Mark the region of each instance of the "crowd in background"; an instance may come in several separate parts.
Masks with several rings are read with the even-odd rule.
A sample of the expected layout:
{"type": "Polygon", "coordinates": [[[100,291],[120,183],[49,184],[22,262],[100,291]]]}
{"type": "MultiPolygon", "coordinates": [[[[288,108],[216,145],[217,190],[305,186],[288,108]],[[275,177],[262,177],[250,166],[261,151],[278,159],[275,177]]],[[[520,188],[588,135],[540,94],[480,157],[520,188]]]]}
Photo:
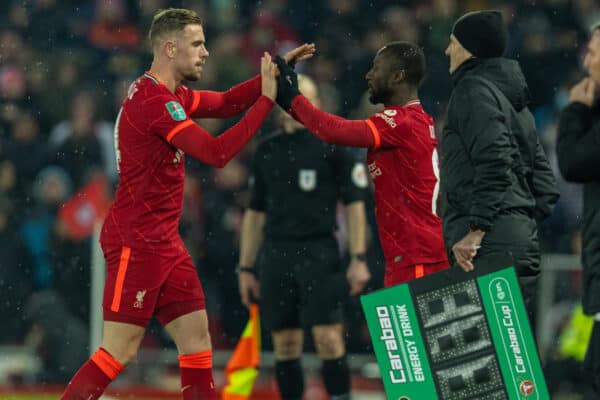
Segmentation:
{"type": "MultiPolygon", "coordinates": [[[[0,2],[0,313],[4,327],[0,331],[0,343],[25,343],[40,349],[49,358],[54,341],[65,341],[65,336],[85,343],[89,314],[91,237],[73,237],[58,216],[58,209],[100,172],[114,185],[117,181],[112,125],[129,84],[149,67],[151,57],[146,36],[153,13],[163,7],[187,7],[202,15],[209,53],[201,81],[192,87],[222,91],[258,73],[261,52],[282,53],[302,42],[316,42],[317,56],[298,67],[317,81],[324,110],[352,118],[364,118],[373,112],[366,93],[365,75],[377,50],[388,41],[405,40],[422,44],[428,61],[428,75],[420,94],[425,108],[435,119],[440,133],[451,85],[445,51],[453,21],[467,9],[500,8],[509,24],[510,46],[507,56],[519,60],[529,84],[539,136],[554,167],[557,116],[568,100],[568,89],[582,76],[581,61],[590,25],[600,20],[600,4],[595,0],[432,0],[426,1],[392,0],[265,0],[260,2],[233,0],[86,0],[7,0],[0,2]],[[65,317],[73,321],[74,331],[65,334],[65,317]]],[[[239,300],[234,269],[238,261],[239,229],[247,197],[248,164],[254,150],[252,144],[223,169],[210,169],[188,158],[181,232],[198,269],[207,294],[207,302],[216,348],[231,347],[238,337],[247,315],[239,300]]],[[[544,252],[578,253],[581,206],[580,187],[565,183],[557,172],[562,197],[554,213],[541,230],[544,252]]],[[[375,229],[370,229],[373,237],[369,260],[374,275],[371,290],[382,286],[383,262],[378,251],[375,229]]],[[[369,337],[366,328],[349,333],[349,351],[368,351],[369,337]]],[[[63,381],[72,375],[66,360],[57,360],[57,368],[49,367],[47,381],[63,381]]],[[[202,120],[200,124],[216,135],[236,121],[202,120]]],[[[349,318],[362,322],[358,301],[349,299],[349,318]]],[[[272,120],[261,129],[261,135],[275,130],[272,120]]],[[[158,332],[155,339],[162,345],[166,339],[158,332]]]]}

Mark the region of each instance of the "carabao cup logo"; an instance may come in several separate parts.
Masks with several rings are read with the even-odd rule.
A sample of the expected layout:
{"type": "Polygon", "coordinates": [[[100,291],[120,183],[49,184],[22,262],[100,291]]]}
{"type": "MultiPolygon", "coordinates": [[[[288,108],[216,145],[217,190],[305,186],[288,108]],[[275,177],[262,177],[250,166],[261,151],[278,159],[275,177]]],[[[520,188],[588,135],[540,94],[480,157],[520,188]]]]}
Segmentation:
{"type": "Polygon", "coordinates": [[[533,384],[532,382],[528,380],[524,380],[520,385],[520,391],[522,394],[527,396],[533,393],[535,389],[533,384]]]}

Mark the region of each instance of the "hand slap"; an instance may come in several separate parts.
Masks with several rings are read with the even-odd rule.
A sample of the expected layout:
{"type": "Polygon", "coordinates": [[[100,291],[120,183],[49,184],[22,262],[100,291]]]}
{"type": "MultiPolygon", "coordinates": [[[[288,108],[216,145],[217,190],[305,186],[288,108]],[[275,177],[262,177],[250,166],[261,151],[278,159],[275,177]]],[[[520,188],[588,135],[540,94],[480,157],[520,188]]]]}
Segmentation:
{"type": "Polygon", "coordinates": [[[293,68],[297,62],[306,60],[307,59],[312,58],[316,51],[316,47],[314,43],[306,43],[290,51],[283,56],[285,62],[293,68]]]}
{"type": "Polygon", "coordinates": [[[279,75],[277,78],[277,103],[286,111],[290,111],[293,98],[300,94],[298,87],[298,78],[296,73],[285,61],[281,56],[275,56],[275,62],[279,70],[279,75]]]}
{"type": "Polygon", "coordinates": [[[271,100],[275,100],[277,96],[277,82],[276,78],[277,72],[277,67],[272,61],[272,59],[269,53],[265,52],[261,60],[261,68],[262,90],[263,95],[270,98],[271,100]]]}

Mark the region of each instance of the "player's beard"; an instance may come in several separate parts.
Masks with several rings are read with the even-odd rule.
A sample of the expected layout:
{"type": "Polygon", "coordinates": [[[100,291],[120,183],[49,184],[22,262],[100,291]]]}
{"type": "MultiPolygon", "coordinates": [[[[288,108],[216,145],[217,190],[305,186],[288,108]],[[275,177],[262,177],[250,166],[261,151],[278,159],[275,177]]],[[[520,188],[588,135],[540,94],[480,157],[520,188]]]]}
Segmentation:
{"type": "Polygon", "coordinates": [[[376,89],[375,87],[371,87],[370,95],[369,97],[369,101],[373,104],[385,104],[386,100],[390,97],[391,92],[387,89],[376,89]]]}
{"type": "Polygon", "coordinates": [[[198,66],[194,64],[190,70],[184,74],[184,80],[192,82],[198,81],[201,78],[202,72],[198,70],[198,66]]]}
{"type": "Polygon", "coordinates": [[[184,79],[187,81],[191,81],[192,82],[200,80],[201,74],[200,72],[192,72],[194,73],[189,73],[184,75],[184,79]]]}

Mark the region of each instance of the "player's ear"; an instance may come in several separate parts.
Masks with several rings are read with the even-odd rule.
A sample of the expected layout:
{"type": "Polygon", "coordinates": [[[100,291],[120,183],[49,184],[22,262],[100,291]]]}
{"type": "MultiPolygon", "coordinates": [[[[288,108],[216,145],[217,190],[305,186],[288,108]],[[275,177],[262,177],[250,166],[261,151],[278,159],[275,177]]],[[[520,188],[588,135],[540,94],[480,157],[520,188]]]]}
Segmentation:
{"type": "Polygon", "coordinates": [[[397,84],[402,83],[406,78],[406,71],[403,69],[398,69],[393,72],[391,77],[392,83],[397,84]]]}
{"type": "Polygon", "coordinates": [[[165,52],[167,56],[167,57],[171,59],[175,57],[176,50],[176,46],[174,41],[170,40],[166,40],[164,46],[165,52]]]}

